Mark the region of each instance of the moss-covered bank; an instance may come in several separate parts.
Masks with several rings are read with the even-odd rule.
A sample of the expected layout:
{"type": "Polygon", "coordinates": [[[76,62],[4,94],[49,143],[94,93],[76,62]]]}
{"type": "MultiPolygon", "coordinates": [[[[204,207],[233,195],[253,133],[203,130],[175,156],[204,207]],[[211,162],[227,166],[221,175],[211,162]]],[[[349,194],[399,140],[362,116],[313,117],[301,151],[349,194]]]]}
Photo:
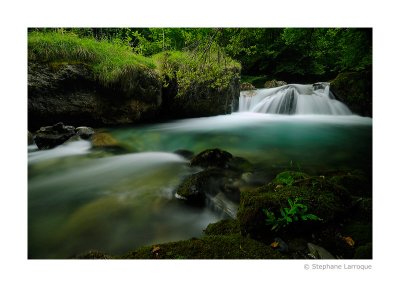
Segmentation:
{"type": "Polygon", "coordinates": [[[225,56],[224,62],[213,62],[214,52],[207,61],[198,55],[181,52],[167,52],[151,57],[146,57],[133,53],[129,47],[116,43],[105,41],[98,41],[92,38],[82,38],[70,33],[58,33],[30,32],[28,36],[28,124],[30,129],[34,129],[57,122],[64,122],[75,125],[105,126],[158,120],[162,117],[172,118],[216,115],[230,112],[232,102],[239,97],[239,81],[240,65],[225,56]]]}
{"type": "Polygon", "coordinates": [[[355,113],[363,116],[367,116],[372,117],[372,70],[362,70],[364,71],[352,72],[347,72],[341,73],[330,83],[331,90],[339,100],[347,104],[351,110],[355,113]]]}

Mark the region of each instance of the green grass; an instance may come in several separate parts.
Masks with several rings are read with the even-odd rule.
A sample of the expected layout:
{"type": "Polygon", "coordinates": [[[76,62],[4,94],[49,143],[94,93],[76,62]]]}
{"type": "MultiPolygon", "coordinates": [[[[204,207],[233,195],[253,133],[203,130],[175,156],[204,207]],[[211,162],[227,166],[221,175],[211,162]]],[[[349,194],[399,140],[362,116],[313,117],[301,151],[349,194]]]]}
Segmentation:
{"type": "Polygon", "coordinates": [[[155,69],[155,64],[152,59],[133,53],[129,47],[116,43],[112,43],[105,40],[99,41],[92,38],[80,38],[74,34],[53,32],[44,33],[40,32],[32,32],[28,34],[28,60],[32,61],[50,63],[58,63],[62,62],[71,63],[82,63],[88,65],[92,70],[96,78],[104,84],[109,84],[117,82],[122,77],[126,77],[127,74],[134,74],[139,69],[155,69]]]}

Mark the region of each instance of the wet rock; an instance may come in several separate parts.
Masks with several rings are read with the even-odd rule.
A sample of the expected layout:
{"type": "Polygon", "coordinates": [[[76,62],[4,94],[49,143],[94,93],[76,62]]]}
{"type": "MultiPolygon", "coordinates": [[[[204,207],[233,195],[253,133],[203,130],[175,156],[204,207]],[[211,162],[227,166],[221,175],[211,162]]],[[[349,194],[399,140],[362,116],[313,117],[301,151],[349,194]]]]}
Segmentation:
{"type": "Polygon", "coordinates": [[[124,71],[112,84],[105,84],[97,79],[89,64],[68,63],[63,59],[56,59],[51,63],[41,63],[29,61],[28,66],[28,127],[33,130],[51,121],[61,121],[70,123],[77,126],[83,122],[88,125],[99,126],[126,124],[133,123],[155,117],[161,105],[161,80],[156,71],[138,64],[136,69],[124,71]]]}
{"type": "Polygon", "coordinates": [[[83,127],[77,127],[75,130],[76,134],[82,138],[83,139],[90,139],[93,135],[95,133],[93,129],[89,127],[81,126],[83,127]]]}
{"type": "Polygon", "coordinates": [[[75,135],[75,128],[72,126],[65,126],[61,121],[53,126],[42,127],[35,133],[34,140],[39,149],[50,149],[59,145],[63,143],[73,136],[75,135]]]}
{"type": "Polygon", "coordinates": [[[230,153],[217,148],[215,149],[208,149],[200,153],[193,158],[190,163],[190,166],[199,166],[204,168],[213,167],[218,167],[223,168],[228,167],[228,162],[234,157],[230,153]]]}
{"type": "Polygon", "coordinates": [[[218,168],[210,168],[191,175],[184,179],[182,183],[178,186],[176,194],[178,198],[185,199],[190,204],[204,206],[206,197],[212,198],[216,196],[220,193],[223,193],[224,197],[230,201],[238,204],[240,197],[240,192],[238,188],[232,185],[234,181],[232,179],[239,175],[231,171],[218,168]]]}
{"type": "Polygon", "coordinates": [[[331,253],[322,247],[311,243],[308,243],[307,246],[309,250],[311,256],[316,259],[336,259],[331,253]]]}
{"type": "Polygon", "coordinates": [[[248,82],[244,82],[240,84],[240,91],[253,90],[257,89],[250,83],[248,82]]]}
{"type": "Polygon", "coordinates": [[[273,88],[283,86],[288,84],[284,81],[278,81],[274,79],[273,80],[267,81],[265,82],[264,87],[267,88],[273,88]]]}
{"type": "Polygon", "coordinates": [[[205,206],[206,193],[213,195],[217,194],[221,189],[222,181],[224,176],[222,170],[218,169],[209,169],[189,176],[178,186],[176,194],[178,198],[186,200],[188,204],[199,206],[205,206]]]}

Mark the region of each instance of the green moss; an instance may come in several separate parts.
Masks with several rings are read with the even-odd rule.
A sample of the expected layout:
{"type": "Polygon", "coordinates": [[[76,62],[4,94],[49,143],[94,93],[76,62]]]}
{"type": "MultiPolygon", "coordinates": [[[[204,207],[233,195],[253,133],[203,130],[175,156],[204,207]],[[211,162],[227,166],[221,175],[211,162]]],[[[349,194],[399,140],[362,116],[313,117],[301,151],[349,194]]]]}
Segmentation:
{"type": "Polygon", "coordinates": [[[356,113],[360,114],[364,116],[372,116],[372,71],[367,69],[360,72],[347,72],[341,73],[332,81],[330,85],[331,89],[335,94],[337,98],[347,104],[352,111],[356,113]]]}
{"type": "Polygon", "coordinates": [[[133,251],[121,257],[125,259],[284,259],[285,256],[268,246],[260,242],[236,234],[234,235],[218,235],[208,236],[198,239],[193,239],[151,246],[143,247],[133,251]]]}
{"type": "Polygon", "coordinates": [[[124,83],[128,86],[129,81],[137,79],[137,75],[143,72],[149,74],[156,66],[152,58],[147,58],[132,52],[129,47],[117,43],[113,43],[106,41],[98,41],[92,38],[81,38],[71,33],[67,33],[49,32],[45,33],[39,32],[33,32],[28,34],[28,61],[49,63],[54,68],[61,64],[84,63],[90,67],[95,77],[102,83],[107,86],[124,83]]]}
{"type": "Polygon", "coordinates": [[[362,196],[372,196],[372,187],[371,180],[367,178],[367,177],[363,172],[355,170],[355,171],[348,172],[344,174],[337,175],[332,177],[332,179],[335,183],[344,187],[347,191],[353,195],[362,196]]]}
{"type": "Polygon", "coordinates": [[[113,259],[114,257],[105,253],[96,250],[92,250],[85,253],[80,254],[75,257],[77,259],[113,259]]]}
{"type": "Polygon", "coordinates": [[[240,233],[240,229],[238,221],[233,219],[225,219],[208,225],[204,232],[207,235],[221,235],[238,234],[240,233]]]}
{"type": "Polygon", "coordinates": [[[273,182],[279,185],[289,185],[289,186],[295,183],[296,181],[305,179],[309,177],[308,175],[302,172],[292,171],[286,171],[279,173],[276,177],[273,182]]]}
{"type": "MultiPolygon", "coordinates": [[[[287,206],[287,202],[288,198],[302,198],[302,203],[308,207],[308,213],[314,214],[323,220],[323,222],[329,222],[343,216],[348,209],[350,204],[348,195],[342,187],[334,184],[330,178],[322,177],[313,177],[300,173],[296,179],[290,184],[283,185],[281,181],[282,173],[279,178],[275,178],[271,183],[255,189],[241,193],[241,198],[237,216],[241,230],[243,234],[249,234],[256,238],[258,237],[271,236],[271,229],[265,225],[266,217],[262,209],[266,209],[276,214],[280,214],[280,209],[287,206]]],[[[300,230],[306,232],[305,227],[320,223],[306,221],[298,224],[297,230],[294,224],[288,232],[300,230]]],[[[283,173],[288,174],[295,175],[292,173],[283,173]]]]}

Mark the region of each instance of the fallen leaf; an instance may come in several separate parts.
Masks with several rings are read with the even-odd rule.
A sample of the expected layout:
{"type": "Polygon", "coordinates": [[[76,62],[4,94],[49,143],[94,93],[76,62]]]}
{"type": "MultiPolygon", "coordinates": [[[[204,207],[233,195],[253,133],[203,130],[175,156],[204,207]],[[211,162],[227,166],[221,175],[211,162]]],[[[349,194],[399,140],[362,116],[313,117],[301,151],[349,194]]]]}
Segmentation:
{"type": "Polygon", "coordinates": [[[160,247],[158,246],[154,246],[152,249],[152,253],[155,253],[159,251],[160,249],[160,247]]]}
{"type": "Polygon", "coordinates": [[[273,248],[277,248],[279,246],[279,242],[275,241],[269,245],[273,248]]]}
{"type": "Polygon", "coordinates": [[[349,236],[345,237],[342,237],[342,241],[343,239],[349,246],[353,247],[355,244],[354,240],[349,236]]]}

